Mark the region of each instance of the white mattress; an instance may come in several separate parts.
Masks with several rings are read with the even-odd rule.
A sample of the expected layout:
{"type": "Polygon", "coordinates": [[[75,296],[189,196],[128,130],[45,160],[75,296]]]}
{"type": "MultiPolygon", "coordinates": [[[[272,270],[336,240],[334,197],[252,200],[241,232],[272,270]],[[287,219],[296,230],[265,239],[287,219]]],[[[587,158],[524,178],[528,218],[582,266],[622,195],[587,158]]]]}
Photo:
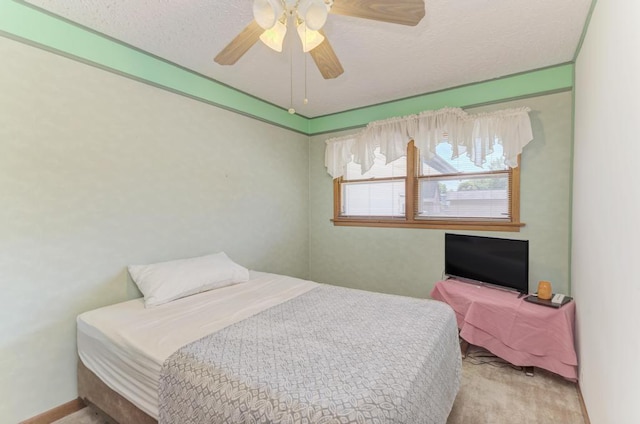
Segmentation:
{"type": "Polygon", "coordinates": [[[181,299],[153,308],[145,309],[142,298],[124,302],[84,313],[77,317],[78,331],[78,350],[80,358],[86,367],[94,373],[112,389],[154,418],[158,419],[158,398],[157,391],[162,363],[175,351],[184,345],[264,310],[300,295],[316,287],[318,283],[285,276],[251,271],[249,282],[210,291],[181,299]]]}

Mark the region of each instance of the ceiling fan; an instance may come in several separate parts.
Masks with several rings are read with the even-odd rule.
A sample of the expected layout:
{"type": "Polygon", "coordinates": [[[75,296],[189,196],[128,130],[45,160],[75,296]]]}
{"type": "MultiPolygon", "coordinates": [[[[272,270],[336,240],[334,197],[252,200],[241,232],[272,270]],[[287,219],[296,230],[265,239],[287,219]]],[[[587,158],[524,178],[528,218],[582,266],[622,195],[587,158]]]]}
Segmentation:
{"type": "Polygon", "coordinates": [[[301,40],[304,52],[309,52],[325,80],[335,78],[344,72],[341,64],[322,29],[329,13],[404,25],[413,26],[417,25],[425,15],[424,0],[254,0],[253,9],[254,18],[214,59],[219,65],[233,65],[259,40],[278,52],[282,52],[282,44],[288,28],[295,28],[301,40]]]}

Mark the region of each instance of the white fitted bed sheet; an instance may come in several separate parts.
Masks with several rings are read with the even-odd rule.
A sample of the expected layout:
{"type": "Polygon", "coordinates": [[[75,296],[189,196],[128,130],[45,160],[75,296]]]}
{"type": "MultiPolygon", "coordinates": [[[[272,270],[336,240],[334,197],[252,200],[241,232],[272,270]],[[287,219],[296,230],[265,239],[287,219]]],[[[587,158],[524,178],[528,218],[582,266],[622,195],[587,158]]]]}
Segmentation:
{"type": "Polygon", "coordinates": [[[101,379],[105,384],[152,417],[158,419],[158,396],[157,391],[162,363],[174,352],[185,345],[259,312],[305,293],[317,286],[314,282],[281,275],[251,271],[249,281],[183,298],[164,305],[146,309],[142,298],[132,300],[86,312],[78,316],[78,354],[84,365],[101,379]]]}

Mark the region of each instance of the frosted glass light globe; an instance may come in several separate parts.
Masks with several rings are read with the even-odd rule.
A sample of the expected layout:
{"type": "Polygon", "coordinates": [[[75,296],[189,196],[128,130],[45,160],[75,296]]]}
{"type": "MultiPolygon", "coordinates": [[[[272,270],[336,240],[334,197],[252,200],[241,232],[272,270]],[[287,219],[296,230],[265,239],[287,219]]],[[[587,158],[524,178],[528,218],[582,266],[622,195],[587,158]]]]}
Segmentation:
{"type": "Polygon", "coordinates": [[[308,29],[315,31],[320,30],[326,22],[328,14],[328,10],[323,0],[302,0],[298,7],[298,15],[305,23],[308,29]]]}
{"type": "Polygon", "coordinates": [[[278,0],[254,0],[253,7],[253,14],[255,19],[259,26],[266,30],[272,28],[276,22],[282,15],[284,11],[281,2],[278,0]]]}

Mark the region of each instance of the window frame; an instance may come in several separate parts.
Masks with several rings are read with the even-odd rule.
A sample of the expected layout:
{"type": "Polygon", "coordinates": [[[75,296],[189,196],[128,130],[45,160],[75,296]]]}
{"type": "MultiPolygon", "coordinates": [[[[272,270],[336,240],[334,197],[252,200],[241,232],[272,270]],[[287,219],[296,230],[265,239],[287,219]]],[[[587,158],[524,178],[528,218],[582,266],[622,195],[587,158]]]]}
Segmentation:
{"type": "Polygon", "coordinates": [[[519,232],[525,223],[520,222],[520,155],[518,155],[518,167],[509,169],[510,192],[509,201],[510,220],[482,219],[468,219],[464,218],[442,219],[417,218],[417,208],[416,201],[418,193],[419,180],[418,152],[412,140],[407,146],[407,175],[405,179],[405,217],[353,216],[341,216],[342,202],[342,185],[345,180],[341,177],[333,179],[333,202],[334,206],[332,223],[336,226],[403,228],[411,228],[457,230],[497,231],[510,232],[519,232]]]}

